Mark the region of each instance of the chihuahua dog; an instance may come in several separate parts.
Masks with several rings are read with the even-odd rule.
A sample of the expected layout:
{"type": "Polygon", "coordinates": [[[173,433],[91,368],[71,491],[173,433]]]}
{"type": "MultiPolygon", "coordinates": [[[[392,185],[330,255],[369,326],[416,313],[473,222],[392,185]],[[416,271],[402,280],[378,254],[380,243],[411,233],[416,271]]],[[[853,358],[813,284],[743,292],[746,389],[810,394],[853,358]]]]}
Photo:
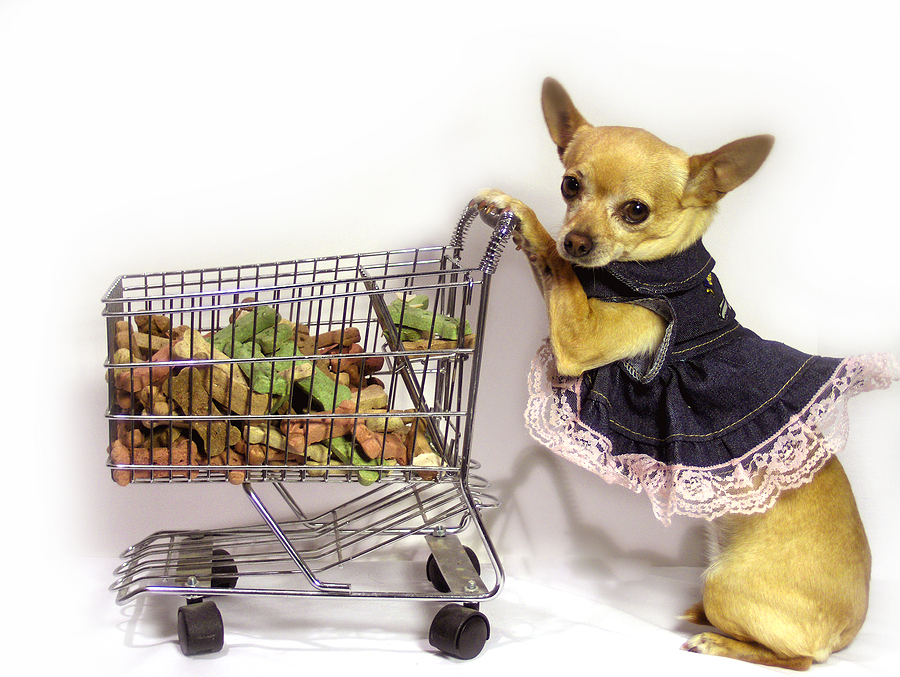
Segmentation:
{"type": "MultiPolygon", "coordinates": [[[[561,189],[568,210],[557,238],[551,237],[527,205],[496,190],[483,190],[473,202],[486,222],[495,223],[501,212],[512,212],[519,222],[513,241],[526,254],[549,316],[549,342],[558,375],[577,377],[601,366],[631,360],[650,361],[665,345],[671,317],[652,304],[592,297],[586,292],[583,274],[623,262],[643,263],[666,260],[695,246],[710,225],[720,199],[749,179],[761,167],[773,144],[772,136],[755,136],[734,141],[710,153],[691,156],[638,128],[590,126],[558,82],[548,78],[541,94],[544,116],[564,167],[561,189]]],[[[698,653],[730,657],[759,664],[804,670],[849,644],[859,631],[867,613],[871,561],[868,543],[849,483],[837,458],[830,454],[809,482],[781,491],[771,508],[749,514],[724,514],[712,520],[712,558],[703,578],[702,601],[686,612],[684,619],[719,630],[692,636],[682,648],[698,653]]]]}

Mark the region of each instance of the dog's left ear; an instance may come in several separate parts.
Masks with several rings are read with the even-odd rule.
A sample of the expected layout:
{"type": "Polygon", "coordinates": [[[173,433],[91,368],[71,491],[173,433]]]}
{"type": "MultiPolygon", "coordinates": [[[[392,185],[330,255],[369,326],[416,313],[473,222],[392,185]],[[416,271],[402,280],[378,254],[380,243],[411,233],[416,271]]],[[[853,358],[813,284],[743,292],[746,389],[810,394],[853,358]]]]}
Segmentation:
{"type": "Polygon", "coordinates": [[[557,146],[560,159],[579,129],[589,124],[575,107],[568,94],[559,82],[552,78],[545,78],[542,89],[542,107],[545,119],[552,139],[557,146]]]}
{"type": "Polygon", "coordinates": [[[694,156],[689,159],[689,178],[682,201],[683,206],[707,206],[713,204],[754,175],[766,159],[774,143],[774,137],[769,135],[759,135],[734,141],[710,153],[694,156]]]}

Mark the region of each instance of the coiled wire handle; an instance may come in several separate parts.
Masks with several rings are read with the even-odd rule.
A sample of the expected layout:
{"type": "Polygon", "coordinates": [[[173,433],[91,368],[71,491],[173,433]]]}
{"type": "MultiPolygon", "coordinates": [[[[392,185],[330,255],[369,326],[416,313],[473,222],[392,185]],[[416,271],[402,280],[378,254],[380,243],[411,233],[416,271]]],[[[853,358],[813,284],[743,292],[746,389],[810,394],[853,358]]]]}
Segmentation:
{"type": "MultiPolygon", "coordinates": [[[[482,272],[489,275],[495,272],[499,259],[506,244],[519,224],[519,220],[511,211],[502,211],[496,218],[493,232],[487,245],[486,250],[479,267],[482,272]]],[[[463,212],[457,224],[449,245],[457,250],[457,254],[464,248],[465,238],[469,228],[478,214],[478,209],[476,205],[470,203],[463,212]]]]}
{"type": "Polygon", "coordinates": [[[484,256],[480,265],[481,271],[486,274],[492,274],[494,273],[501,254],[504,247],[511,237],[513,232],[519,226],[519,220],[512,212],[504,211],[500,215],[490,239],[484,256]]]}
{"type": "Polygon", "coordinates": [[[465,237],[470,226],[479,212],[477,206],[470,202],[462,214],[457,224],[450,242],[450,246],[460,250],[464,248],[465,237]]]}

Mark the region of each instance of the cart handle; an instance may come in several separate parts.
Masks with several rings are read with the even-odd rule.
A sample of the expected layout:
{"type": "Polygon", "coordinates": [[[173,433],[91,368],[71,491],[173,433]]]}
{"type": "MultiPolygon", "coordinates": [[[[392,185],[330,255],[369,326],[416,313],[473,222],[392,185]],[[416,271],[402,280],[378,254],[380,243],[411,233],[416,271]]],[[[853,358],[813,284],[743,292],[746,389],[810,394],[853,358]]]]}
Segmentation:
{"type": "MultiPolygon", "coordinates": [[[[495,272],[503,248],[519,225],[519,219],[511,211],[505,210],[498,214],[493,224],[494,229],[479,267],[483,273],[490,275],[495,272]]],[[[467,206],[463,212],[455,228],[449,245],[457,250],[457,256],[465,246],[465,237],[469,228],[479,211],[473,199],[467,206]]]]}

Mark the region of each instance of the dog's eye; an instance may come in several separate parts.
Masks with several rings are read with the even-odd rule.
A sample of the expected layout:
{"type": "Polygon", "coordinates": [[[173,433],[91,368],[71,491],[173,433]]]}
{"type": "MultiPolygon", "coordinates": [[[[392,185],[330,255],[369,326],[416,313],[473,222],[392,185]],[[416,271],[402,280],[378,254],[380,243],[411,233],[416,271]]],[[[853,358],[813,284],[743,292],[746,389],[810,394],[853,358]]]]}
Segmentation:
{"type": "Polygon", "coordinates": [[[628,223],[632,225],[637,225],[643,222],[649,217],[650,211],[649,207],[645,204],[637,200],[632,200],[623,204],[621,208],[621,214],[623,219],[628,223]]]}
{"type": "Polygon", "coordinates": [[[581,185],[578,179],[573,176],[565,176],[562,181],[561,190],[563,197],[567,199],[572,199],[576,197],[580,191],[581,185]]]}

